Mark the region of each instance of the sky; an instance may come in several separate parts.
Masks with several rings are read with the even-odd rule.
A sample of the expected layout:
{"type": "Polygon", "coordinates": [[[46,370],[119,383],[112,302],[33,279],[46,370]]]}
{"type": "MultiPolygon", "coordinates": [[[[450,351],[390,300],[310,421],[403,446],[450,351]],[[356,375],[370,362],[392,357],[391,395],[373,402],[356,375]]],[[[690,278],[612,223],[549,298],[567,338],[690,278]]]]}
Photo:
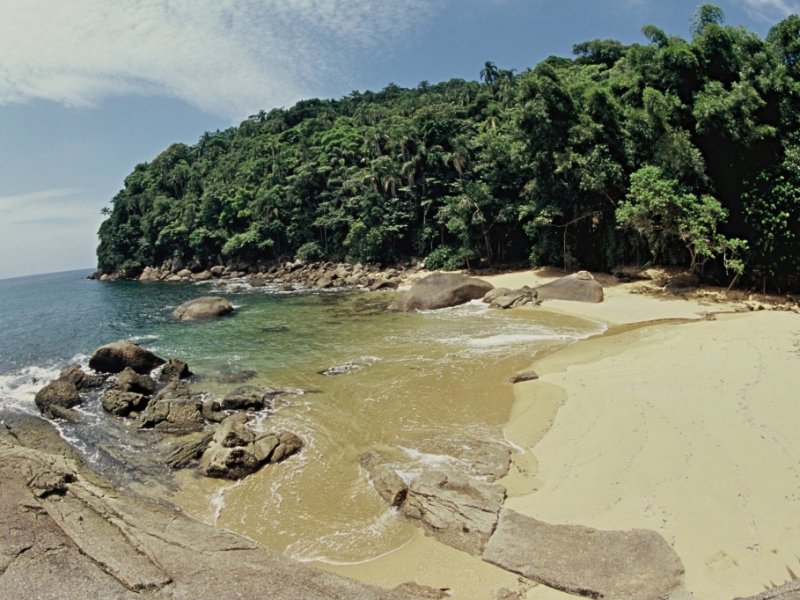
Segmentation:
{"type": "MultiPolygon", "coordinates": [[[[0,5],[0,278],[93,267],[101,214],[136,164],[149,161],[173,142],[195,143],[203,133],[237,125],[249,115],[311,97],[341,97],[355,90],[380,90],[390,83],[406,87],[453,78],[475,79],[488,59],[503,69],[525,70],[550,55],[570,56],[573,43],[607,37],[627,43],[646,42],[640,32],[643,25],[654,24],[671,34],[689,38],[689,19],[701,2],[682,0],[240,0],[4,0],[0,5]]],[[[800,0],[717,0],[728,24],[743,26],[764,36],[774,23],[792,13],[800,13],[800,0]]]]}

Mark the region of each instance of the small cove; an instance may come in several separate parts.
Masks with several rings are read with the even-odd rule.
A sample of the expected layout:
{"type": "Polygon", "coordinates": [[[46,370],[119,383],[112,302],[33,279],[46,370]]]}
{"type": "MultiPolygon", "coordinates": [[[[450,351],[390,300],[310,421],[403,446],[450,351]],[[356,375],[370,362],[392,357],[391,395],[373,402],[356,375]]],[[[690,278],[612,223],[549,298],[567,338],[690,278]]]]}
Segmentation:
{"type": "MultiPolygon", "coordinates": [[[[305,391],[282,398],[262,420],[263,428],[294,431],[307,443],[302,453],[236,483],[201,478],[190,471],[179,472],[171,500],[188,512],[208,522],[242,533],[298,560],[337,563],[358,563],[398,549],[410,539],[415,529],[396,516],[376,494],[358,463],[362,453],[378,449],[405,463],[409,472],[441,462],[457,461],[466,444],[503,443],[502,427],[508,420],[514,395],[506,381],[513,372],[527,367],[536,355],[603,330],[598,324],[541,311],[492,312],[480,303],[426,313],[401,314],[384,311],[393,293],[341,292],[281,294],[245,286],[221,291],[238,307],[236,316],[206,323],[175,323],[169,316],[170,309],[189,297],[218,292],[213,285],[102,283],[62,274],[46,283],[36,279],[37,292],[22,303],[20,288],[0,288],[0,300],[15,304],[18,320],[38,319],[29,332],[19,323],[15,345],[5,339],[1,355],[0,392],[4,406],[33,411],[33,392],[72,360],[83,360],[97,345],[117,339],[132,339],[162,355],[185,358],[198,376],[195,387],[221,396],[238,384],[220,381],[220,376],[255,372],[250,382],[305,391]],[[47,328],[48,318],[69,320],[70,327],[58,328],[56,320],[47,328]],[[343,373],[331,376],[319,374],[332,368],[343,373]],[[63,306],[63,298],[71,298],[71,308],[63,306]]],[[[102,448],[112,439],[133,454],[149,440],[89,405],[93,435],[78,427],[64,429],[89,460],[104,468],[102,448]]],[[[124,453],[108,459],[117,471],[126,461],[124,453]]]]}

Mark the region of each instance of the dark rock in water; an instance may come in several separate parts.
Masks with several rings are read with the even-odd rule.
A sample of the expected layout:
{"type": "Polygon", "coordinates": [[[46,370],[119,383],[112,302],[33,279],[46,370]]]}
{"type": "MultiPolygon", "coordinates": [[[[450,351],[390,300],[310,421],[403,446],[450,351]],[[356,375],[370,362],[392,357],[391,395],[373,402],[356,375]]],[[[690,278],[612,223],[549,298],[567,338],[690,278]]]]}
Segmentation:
{"type": "MultiPolygon", "coordinates": [[[[278,435],[278,445],[273,449],[272,453],[266,456],[265,461],[271,464],[280,462],[298,452],[303,448],[304,444],[301,438],[295,434],[290,432],[283,432],[278,435]]],[[[256,440],[255,445],[257,446],[264,436],[256,440]]],[[[266,434],[270,436],[275,434],[266,434]]]]}
{"type": "Polygon", "coordinates": [[[603,301],[603,287],[588,271],[580,271],[574,274],[561,278],[535,288],[539,300],[553,299],[594,303],[599,303],[603,301]]]}
{"type": "Polygon", "coordinates": [[[254,409],[259,410],[269,405],[273,397],[280,392],[273,388],[251,385],[244,385],[235,389],[225,396],[220,402],[220,408],[223,410],[241,410],[254,409]]]}
{"type": "Polygon", "coordinates": [[[171,444],[165,459],[166,464],[173,468],[180,469],[189,467],[199,459],[207,448],[211,441],[214,435],[214,430],[208,430],[195,434],[190,434],[171,444]]]}
{"type": "Polygon", "coordinates": [[[497,527],[483,554],[485,561],[567,593],[596,598],[614,598],[622,600],[639,600],[665,598],[682,583],[683,566],[680,559],[667,542],[657,532],[645,530],[617,531],[603,531],[577,525],[551,525],[504,508],[501,513],[497,527]]]}
{"type": "Polygon", "coordinates": [[[56,412],[62,413],[58,416],[69,414],[57,409],[69,409],[81,403],[81,399],[78,389],[74,383],[67,379],[56,379],[38,391],[35,396],[35,403],[44,416],[51,417],[56,416],[56,412]]]}
{"type": "Polygon", "coordinates": [[[71,364],[60,372],[59,379],[65,379],[70,381],[75,384],[78,390],[85,390],[98,388],[105,382],[106,376],[99,374],[88,374],[77,364],[71,364]]]}
{"type": "Polygon", "coordinates": [[[333,376],[346,374],[359,369],[365,365],[354,362],[348,362],[340,365],[333,366],[316,372],[320,375],[327,376],[333,376]]]}
{"type": "Polygon", "coordinates": [[[243,413],[237,413],[226,418],[218,427],[210,443],[203,453],[201,464],[203,473],[209,477],[229,479],[240,479],[256,471],[265,464],[278,462],[299,451],[303,445],[302,439],[290,432],[276,433],[264,433],[257,436],[248,426],[249,416],[243,413]]]}
{"type": "Polygon", "coordinates": [[[161,431],[172,432],[183,432],[198,431],[202,429],[204,424],[204,418],[202,413],[203,397],[201,393],[192,392],[186,381],[171,382],[150,402],[140,418],[139,426],[143,428],[154,428],[161,431]]]}
{"type": "Polygon", "coordinates": [[[165,363],[165,360],[136,344],[128,342],[117,342],[102,346],[95,351],[89,362],[89,367],[97,371],[105,373],[118,373],[129,367],[141,374],[148,374],[157,367],[165,363]]]}
{"type": "Polygon", "coordinates": [[[179,320],[202,320],[215,318],[229,314],[233,312],[234,308],[227,299],[216,296],[205,296],[187,302],[182,304],[173,311],[172,316],[179,320]]]}
{"type": "Polygon", "coordinates": [[[251,447],[238,447],[226,448],[212,443],[205,451],[202,457],[202,471],[208,477],[236,480],[243,478],[259,469],[262,463],[258,461],[251,447]]]}
{"type": "Polygon", "coordinates": [[[450,588],[435,588],[419,584],[415,582],[405,582],[394,587],[394,591],[408,594],[420,600],[445,600],[450,597],[450,588]]]}
{"type": "Polygon", "coordinates": [[[250,417],[245,413],[237,413],[226,418],[222,421],[217,429],[213,439],[215,443],[225,448],[230,448],[240,446],[245,446],[254,442],[256,437],[254,432],[246,425],[250,417]]]}
{"type": "Polygon", "coordinates": [[[192,373],[189,368],[187,363],[179,359],[172,357],[163,367],[159,376],[159,380],[162,382],[176,381],[180,379],[185,379],[191,377],[192,373]]]}
{"type": "Polygon", "coordinates": [[[38,433],[48,423],[36,418],[27,426],[17,426],[4,414],[0,428],[0,528],[0,598],[56,600],[100,599],[135,600],[163,600],[181,598],[257,598],[266,596],[288,600],[324,600],[334,598],[353,600],[410,600],[413,596],[361,584],[291,560],[237,534],[195,521],[167,504],[134,497],[93,474],[52,428],[49,436],[38,433]]]}
{"type": "Polygon", "coordinates": [[[135,411],[140,411],[146,407],[149,399],[143,394],[130,391],[124,391],[117,389],[111,389],[104,394],[101,400],[101,404],[105,410],[116,416],[126,416],[135,411]]]}
{"type": "Polygon", "coordinates": [[[201,412],[205,420],[214,423],[221,423],[228,415],[228,413],[221,411],[219,402],[210,398],[205,400],[202,405],[201,412]]]}
{"type": "Polygon", "coordinates": [[[459,274],[445,273],[434,273],[414,283],[405,297],[398,300],[390,306],[390,309],[404,311],[437,309],[459,305],[474,299],[480,299],[493,287],[489,282],[459,274]]]}
{"type": "Polygon", "coordinates": [[[267,333],[282,333],[290,331],[288,326],[282,325],[273,325],[271,326],[266,326],[261,328],[261,331],[267,333]]]}
{"type": "Polygon", "coordinates": [[[218,383],[243,383],[253,378],[258,374],[253,370],[243,370],[241,371],[223,371],[217,378],[218,383]]]}
{"type": "Polygon", "coordinates": [[[514,384],[538,379],[539,375],[533,370],[529,370],[520,373],[513,376],[509,379],[509,383],[514,384]]]}
{"type": "Polygon", "coordinates": [[[147,396],[152,395],[156,389],[156,382],[147,375],[136,373],[131,367],[126,367],[117,377],[113,387],[123,392],[131,392],[147,396]]]}

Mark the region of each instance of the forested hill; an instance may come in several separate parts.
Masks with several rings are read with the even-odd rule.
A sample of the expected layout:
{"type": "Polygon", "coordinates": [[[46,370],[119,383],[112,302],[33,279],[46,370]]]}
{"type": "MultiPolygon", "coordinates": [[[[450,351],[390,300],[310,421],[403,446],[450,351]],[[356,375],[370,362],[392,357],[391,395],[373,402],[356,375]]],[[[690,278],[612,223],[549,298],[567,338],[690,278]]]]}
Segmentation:
{"type": "Polygon", "coordinates": [[[196,145],[173,144],[150,163],[137,165],[108,209],[99,233],[98,269],[135,275],[145,266],[268,262],[282,257],[390,262],[410,257],[427,257],[427,266],[454,268],[519,261],[603,270],[624,262],[684,264],[721,280],[743,270],[745,279],[774,286],[796,285],[800,263],[800,17],[792,16],[774,26],[765,40],[744,29],[725,25],[721,9],[703,4],[691,19],[691,40],[673,36],[650,24],[643,28],[643,43],[627,46],[609,39],[576,44],[573,59],[552,57],[520,74],[485,63],[480,81],[454,80],[404,89],[392,84],[379,92],[355,92],[339,100],[305,100],[292,107],[251,116],[238,127],[203,135],[196,145]]]}

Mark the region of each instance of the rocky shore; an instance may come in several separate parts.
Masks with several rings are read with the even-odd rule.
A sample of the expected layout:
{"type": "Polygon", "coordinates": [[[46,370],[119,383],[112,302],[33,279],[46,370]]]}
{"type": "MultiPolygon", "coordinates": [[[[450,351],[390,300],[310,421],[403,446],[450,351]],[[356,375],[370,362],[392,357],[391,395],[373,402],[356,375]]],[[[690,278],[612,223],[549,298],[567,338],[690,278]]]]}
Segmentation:
{"type": "Polygon", "coordinates": [[[245,282],[253,286],[275,285],[282,291],[292,291],[310,288],[331,289],[361,287],[373,290],[384,289],[395,289],[409,277],[418,272],[420,268],[416,262],[394,267],[382,267],[377,265],[357,263],[308,262],[297,260],[267,265],[218,265],[207,268],[194,268],[146,267],[138,274],[132,276],[125,273],[94,273],[91,278],[107,281],[130,279],[148,282],[192,282],[215,281],[222,283],[245,282]]]}

